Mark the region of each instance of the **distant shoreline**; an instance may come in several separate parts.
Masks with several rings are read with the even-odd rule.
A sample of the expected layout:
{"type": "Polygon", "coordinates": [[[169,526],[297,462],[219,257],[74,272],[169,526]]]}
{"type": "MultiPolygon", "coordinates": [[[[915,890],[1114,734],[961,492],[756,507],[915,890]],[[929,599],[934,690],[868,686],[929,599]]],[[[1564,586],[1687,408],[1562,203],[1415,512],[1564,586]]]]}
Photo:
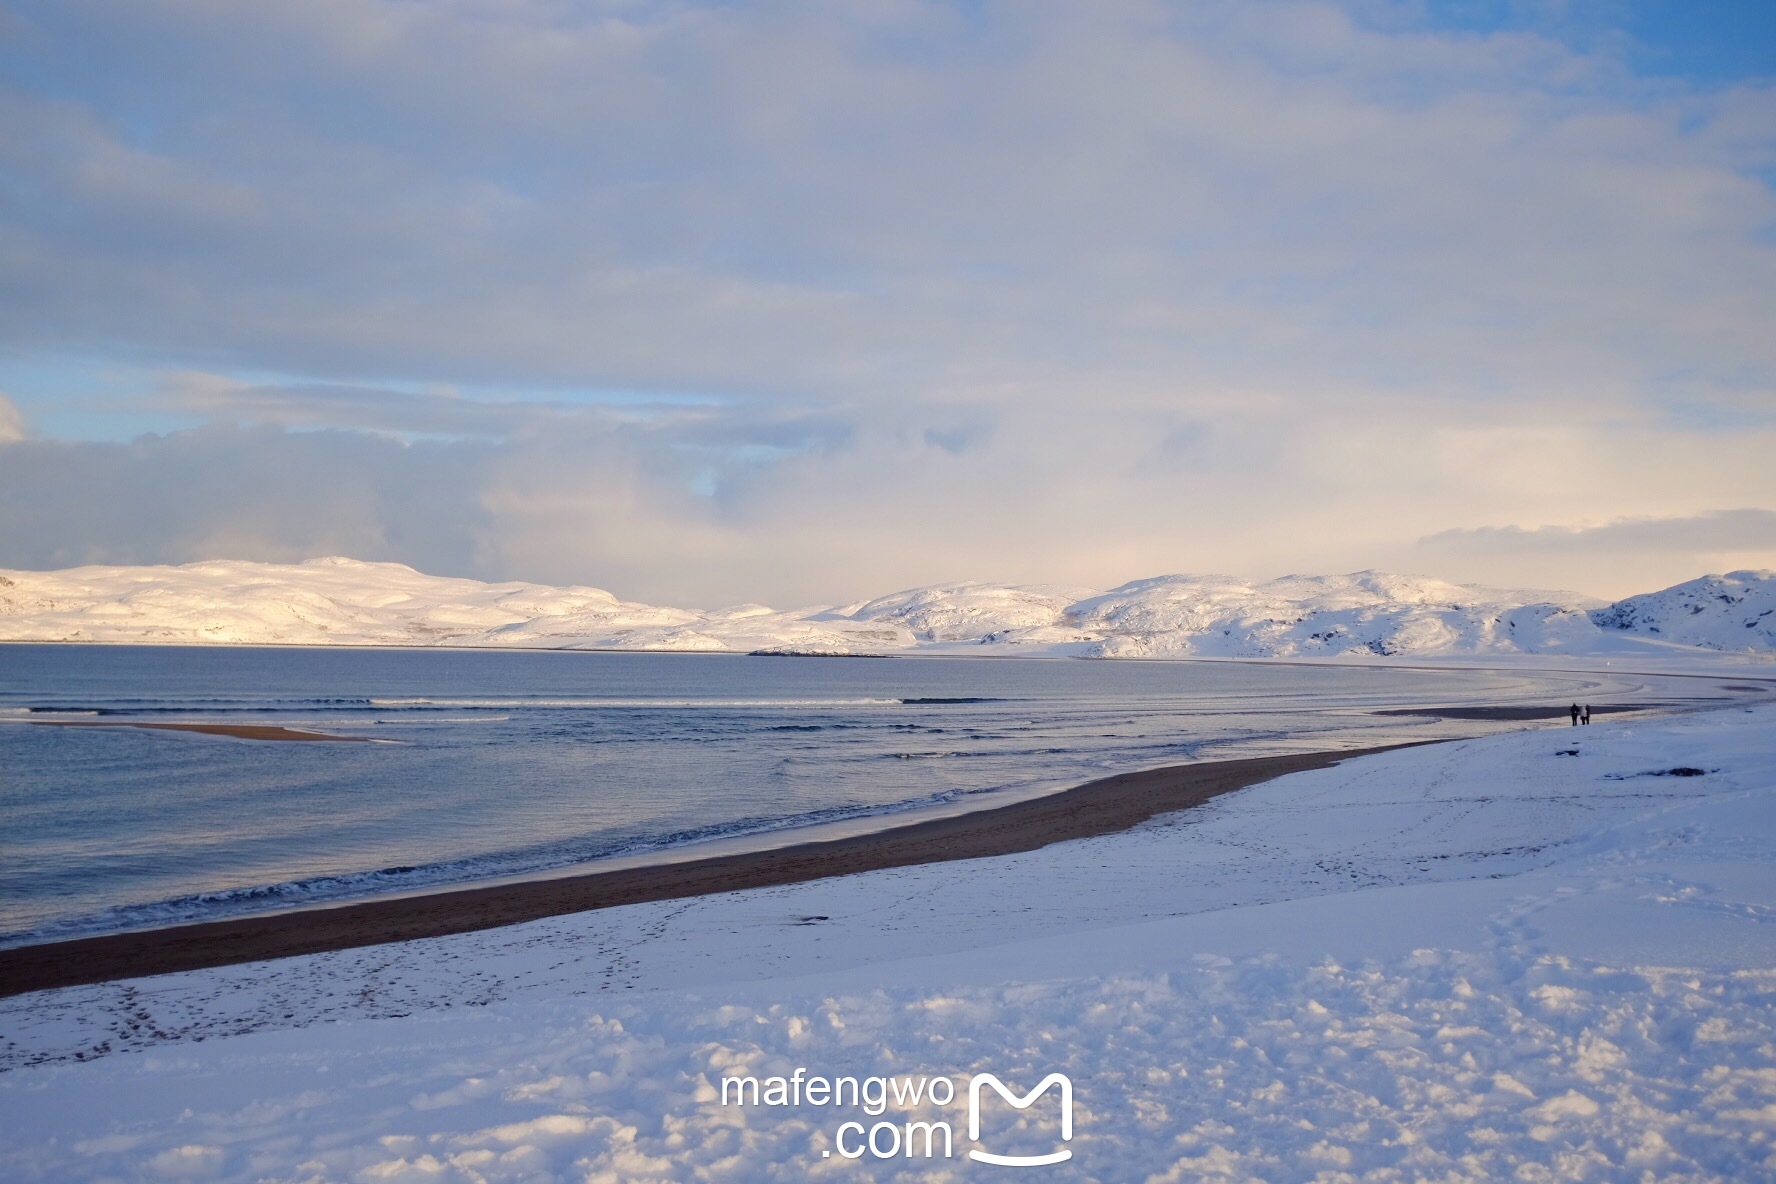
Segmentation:
{"type": "Polygon", "coordinates": [[[1037,798],[848,837],[673,863],[436,891],[247,917],[76,939],[0,950],[0,997],[47,989],[222,966],[478,931],[590,910],[799,883],[860,872],[1022,853],[1060,842],[1122,831],[1162,814],[1185,810],[1223,794],[1293,773],[1328,767],[1354,757],[1438,741],[1410,741],[1370,748],[1207,762],[1120,774],[1037,798]]]}
{"type": "Polygon", "coordinates": [[[770,657],[993,661],[1083,662],[1125,664],[1288,666],[1309,668],[1494,672],[1520,663],[1545,673],[1630,675],[1713,680],[1729,678],[1770,683],[1776,690],[1776,654],[1704,650],[1672,656],[1676,660],[1722,661],[1723,666],[1766,665],[1773,668],[1771,675],[1741,668],[1718,670],[1644,670],[1636,668],[1635,660],[1658,661],[1666,655],[1467,654],[1441,655],[1237,657],[1207,655],[1163,656],[1092,656],[1036,652],[980,652],[966,647],[955,650],[917,649],[847,654],[762,654],[754,651],[535,646],[497,646],[432,643],[121,641],[86,639],[0,639],[0,646],[88,646],[114,648],[243,649],[358,651],[392,650],[420,652],[628,655],[735,658],[770,657]]]}

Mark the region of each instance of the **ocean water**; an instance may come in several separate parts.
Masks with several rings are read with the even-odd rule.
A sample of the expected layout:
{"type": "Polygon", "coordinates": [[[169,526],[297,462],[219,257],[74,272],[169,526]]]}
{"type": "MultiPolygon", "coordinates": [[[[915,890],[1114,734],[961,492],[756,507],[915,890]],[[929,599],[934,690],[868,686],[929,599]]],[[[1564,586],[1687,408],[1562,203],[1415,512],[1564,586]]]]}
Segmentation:
{"type": "Polygon", "coordinates": [[[913,811],[982,804],[1125,770],[1200,760],[1478,733],[1498,725],[1374,715],[1380,708],[1671,699],[1687,689],[1633,676],[1261,664],[924,658],[824,659],[708,655],[424,650],[0,645],[0,944],[7,945],[552,870],[739,835],[770,839],[817,824],[871,825],[913,811]],[[373,744],[266,742],[132,728],[32,726],[52,720],[275,723],[373,739],[373,744]]]}

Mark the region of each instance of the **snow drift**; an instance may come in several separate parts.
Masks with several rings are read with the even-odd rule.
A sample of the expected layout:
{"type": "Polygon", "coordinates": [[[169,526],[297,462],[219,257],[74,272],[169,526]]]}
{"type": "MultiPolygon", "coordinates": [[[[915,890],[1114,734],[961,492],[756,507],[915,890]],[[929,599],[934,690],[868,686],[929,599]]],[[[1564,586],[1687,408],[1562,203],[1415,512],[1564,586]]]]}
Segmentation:
{"type": "MultiPolygon", "coordinates": [[[[878,871],[778,888],[627,906],[471,934],[0,999],[0,1176],[11,1182],[90,1180],[621,1182],[961,1181],[1003,1178],[968,1169],[965,1107],[893,1103],[886,1119],[948,1121],[956,1130],[954,1157],[841,1161],[834,1128],[857,1108],[724,1106],[723,1077],[808,1074],[970,1077],[991,1071],[1024,1090],[1055,1070],[1069,1075],[1076,1097],[1071,1161],[1029,1177],[1049,1181],[1706,1181],[1768,1179],[1776,1098],[1776,709],[1766,706],[1580,729],[1554,728],[1390,752],[1272,781],[1135,829],[1012,856],[878,871]]],[[[1056,1146],[1058,1109],[1040,1106],[1009,1132],[1031,1150],[1056,1146]]]]}

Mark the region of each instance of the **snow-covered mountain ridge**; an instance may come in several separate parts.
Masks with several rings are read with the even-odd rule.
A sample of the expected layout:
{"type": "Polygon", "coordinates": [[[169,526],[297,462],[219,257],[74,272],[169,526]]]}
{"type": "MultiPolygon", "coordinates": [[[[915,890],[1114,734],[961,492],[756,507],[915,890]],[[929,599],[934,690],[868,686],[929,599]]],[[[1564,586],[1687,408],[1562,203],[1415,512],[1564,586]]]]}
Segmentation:
{"type": "Polygon", "coordinates": [[[1706,577],[1611,604],[1574,593],[1501,589],[1371,571],[1255,582],[1222,576],[1170,575],[1138,580],[1104,592],[1068,586],[962,583],[919,588],[845,606],[779,611],[754,604],[701,612],[624,602],[603,589],[427,576],[403,565],[334,557],[287,565],[215,560],[175,567],[84,567],[51,572],[0,571],[0,640],[188,644],[412,645],[745,652],[762,650],[818,653],[993,652],[1110,657],[1316,657],[1469,654],[1675,653],[1693,649],[1776,653],[1776,571],[1742,571],[1706,577]]]}

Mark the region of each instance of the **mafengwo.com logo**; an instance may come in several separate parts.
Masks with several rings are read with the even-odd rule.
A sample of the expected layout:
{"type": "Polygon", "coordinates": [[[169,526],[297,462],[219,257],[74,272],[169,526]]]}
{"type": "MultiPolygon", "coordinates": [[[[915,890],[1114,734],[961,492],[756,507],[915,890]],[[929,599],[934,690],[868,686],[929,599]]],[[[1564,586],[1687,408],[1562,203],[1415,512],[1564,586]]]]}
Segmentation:
{"type": "MultiPolygon", "coordinates": [[[[1060,1141],[1066,1142],[1072,1139],[1072,1086],[1069,1077],[1059,1073],[1051,1073],[1026,1095],[1018,1096],[993,1074],[976,1074],[971,1077],[969,1093],[969,1136],[972,1141],[980,1142],[982,1087],[990,1086],[1006,1103],[1019,1110],[1030,1108],[1052,1086],[1057,1086],[1060,1106],[1060,1141]]],[[[1062,1162],[1071,1157],[1071,1149],[1063,1148],[1038,1155],[1008,1155],[992,1153],[976,1148],[969,1151],[969,1158],[998,1165],[1019,1167],[1042,1166],[1062,1162]]]]}
{"type": "MultiPolygon", "coordinates": [[[[847,1117],[832,1128],[831,1144],[821,1155],[846,1159],[949,1159],[957,1157],[958,1134],[950,1118],[884,1118],[890,1106],[903,1111],[951,1108],[958,1103],[958,1091],[949,1077],[811,1077],[803,1067],[788,1076],[721,1078],[722,1105],[829,1108],[837,1113],[861,1111],[861,1117],[847,1117]]],[[[1073,1116],[1073,1086],[1067,1075],[1052,1071],[1024,1093],[992,1073],[970,1075],[966,1105],[967,1159],[1004,1167],[1029,1168],[1059,1164],[1072,1158],[1073,1116]],[[1008,1130],[1001,1119],[983,1139],[983,1115],[1006,1106],[1019,1118],[1049,1098],[1058,1109],[1058,1124],[1018,1122],[1008,1130]],[[1030,1143],[1046,1137],[1045,1145],[1013,1145],[1030,1143]],[[1056,1128],[1058,1137],[1045,1133],[1056,1128]]]]}

